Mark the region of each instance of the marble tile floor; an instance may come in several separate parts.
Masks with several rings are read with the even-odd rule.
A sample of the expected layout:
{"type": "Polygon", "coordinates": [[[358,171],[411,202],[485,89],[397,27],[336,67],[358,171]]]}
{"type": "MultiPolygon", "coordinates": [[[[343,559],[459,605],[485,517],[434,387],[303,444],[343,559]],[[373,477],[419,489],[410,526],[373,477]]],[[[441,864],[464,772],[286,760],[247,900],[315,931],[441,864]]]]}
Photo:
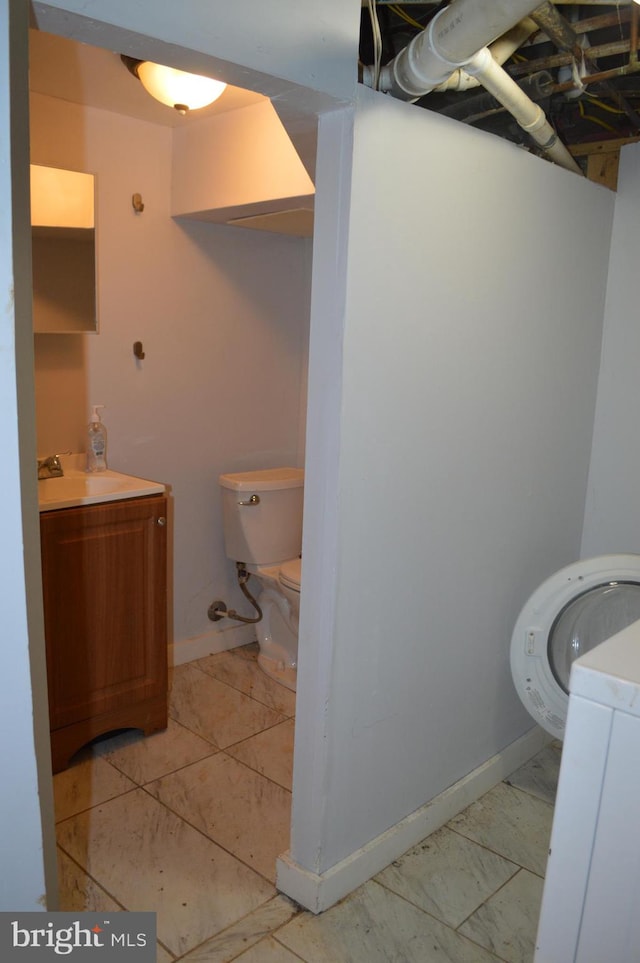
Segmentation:
{"type": "Polygon", "coordinates": [[[152,910],[157,913],[158,963],[293,963],[496,963],[527,963],[532,960],[561,748],[553,743],[515,773],[336,906],[317,917],[301,909],[275,889],[275,859],[288,848],[295,694],[267,678],[257,666],[255,645],[176,667],[172,674],[169,728],[146,739],[131,731],[100,740],[77,755],[70,768],[54,777],[59,858],[60,910],[152,910]]]}

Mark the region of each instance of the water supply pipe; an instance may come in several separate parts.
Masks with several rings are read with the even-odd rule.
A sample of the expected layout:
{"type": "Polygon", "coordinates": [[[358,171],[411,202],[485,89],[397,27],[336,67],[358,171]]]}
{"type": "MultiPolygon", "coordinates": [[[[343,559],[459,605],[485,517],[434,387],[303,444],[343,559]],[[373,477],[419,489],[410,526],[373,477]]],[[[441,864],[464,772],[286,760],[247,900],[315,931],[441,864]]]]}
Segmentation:
{"type": "Polygon", "coordinates": [[[216,600],[208,607],[208,616],[211,621],[218,621],[224,618],[235,620],[247,624],[253,624],[259,622],[263,617],[262,611],[257,601],[249,591],[246,584],[252,575],[247,571],[243,562],[236,562],[236,568],[239,587],[247,599],[251,602],[257,613],[256,617],[242,616],[233,609],[228,609],[226,603],[222,600],[216,600]]]}

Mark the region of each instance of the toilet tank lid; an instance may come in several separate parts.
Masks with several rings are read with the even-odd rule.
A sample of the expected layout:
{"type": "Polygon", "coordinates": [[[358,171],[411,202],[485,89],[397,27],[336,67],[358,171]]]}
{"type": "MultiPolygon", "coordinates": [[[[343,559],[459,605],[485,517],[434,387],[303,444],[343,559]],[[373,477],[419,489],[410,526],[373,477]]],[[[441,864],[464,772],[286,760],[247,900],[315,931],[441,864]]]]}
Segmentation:
{"type": "Polygon", "coordinates": [[[303,469],[287,467],[225,474],[219,475],[219,483],[221,487],[238,491],[262,491],[277,490],[302,487],[304,483],[304,473],[303,469]]]}

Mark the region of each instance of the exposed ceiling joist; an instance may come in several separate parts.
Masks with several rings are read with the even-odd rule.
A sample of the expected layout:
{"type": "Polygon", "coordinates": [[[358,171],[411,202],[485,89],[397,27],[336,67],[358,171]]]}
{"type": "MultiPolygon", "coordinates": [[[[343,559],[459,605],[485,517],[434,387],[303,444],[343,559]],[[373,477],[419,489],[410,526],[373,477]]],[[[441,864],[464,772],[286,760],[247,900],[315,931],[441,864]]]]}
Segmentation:
{"type": "MultiPolygon", "coordinates": [[[[581,145],[610,141],[623,144],[635,141],[640,129],[640,32],[638,28],[640,8],[633,0],[582,0],[557,0],[540,4],[531,15],[538,27],[504,64],[504,69],[532,100],[539,104],[559,137],[574,156],[581,157],[582,170],[587,174],[586,154],[575,154],[575,148],[581,145]]],[[[449,83],[419,98],[416,104],[426,109],[446,114],[517,143],[529,150],[538,150],[517,126],[507,110],[481,88],[449,83]]],[[[417,36],[446,4],[414,1],[393,3],[389,0],[372,0],[382,35],[381,69],[417,36]]],[[[369,9],[363,9],[360,58],[363,65],[371,64],[371,6],[364,0],[369,9]]]]}

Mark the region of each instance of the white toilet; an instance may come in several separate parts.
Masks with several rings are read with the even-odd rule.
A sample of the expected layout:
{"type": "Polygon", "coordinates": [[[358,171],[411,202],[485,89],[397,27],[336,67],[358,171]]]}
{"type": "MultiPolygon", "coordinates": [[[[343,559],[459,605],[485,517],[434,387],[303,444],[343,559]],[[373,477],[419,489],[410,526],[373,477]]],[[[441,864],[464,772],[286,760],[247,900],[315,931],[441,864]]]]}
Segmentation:
{"type": "Polygon", "coordinates": [[[296,689],[300,588],[304,471],[300,469],[284,467],[222,475],[218,479],[221,486],[225,548],[228,557],[243,564],[247,571],[259,580],[262,590],[258,600],[263,616],[256,626],[259,648],[258,663],[265,673],[292,690],[296,689]]]}

